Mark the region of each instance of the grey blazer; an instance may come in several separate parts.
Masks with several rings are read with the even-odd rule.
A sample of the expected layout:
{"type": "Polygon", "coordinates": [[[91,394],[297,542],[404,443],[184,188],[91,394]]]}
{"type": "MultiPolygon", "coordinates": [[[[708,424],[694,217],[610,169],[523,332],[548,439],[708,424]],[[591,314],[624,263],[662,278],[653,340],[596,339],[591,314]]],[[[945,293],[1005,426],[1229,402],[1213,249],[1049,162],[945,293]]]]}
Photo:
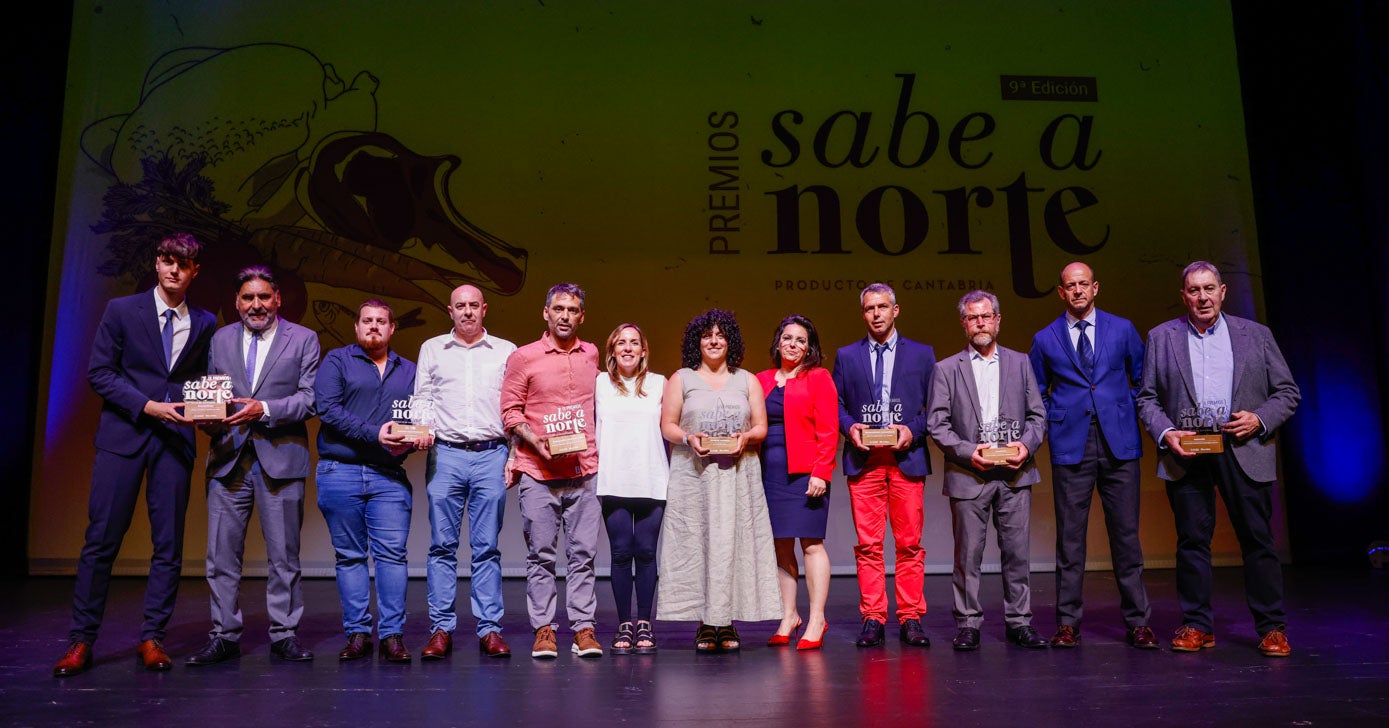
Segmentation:
{"type": "Polygon", "coordinates": [[[265,402],[271,419],[225,429],[212,437],[206,472],[208,479],[225,476],[232,468],[244,447],[250,443],[265,474],[275,479],[305,479],[311,471],[306,421],[315,415],[314,381],[320,358],[318,336],[308,329],[280,318],[257,387],[252,391],[245,375],[245,356],[242,345],[243,324],[239,321],[220,328],[211,339],[208,373],[231,375],[234,396],[254,398],[265,402]]]}
{"type": "MultiPolygon", "coordinates": [[[[1286,362],[1269,329],[1256,322],[1223,313],[1224,322],[1228,325],[1234,362],[1231,411],[1251,411],[1259,417],[1265,428],[1264,432],[1232,446],[1233,455],[1246,476],[1255,482],[1273,482],[1277,474],[1275,433],[1293,414],[1300,400],[1300,393],[1286,362]]],[[[1185,476],[1185,463],[1167,448],[1161,437],[1165,431],[1176,427],[1180,410],[1195,406],[1195,391],[1190,363],[1187,318],[1182,317],[1158,325],[1149,332],[1141,387],[1136,401],[1139,418],[1158,445],[1158,476],[1165,480],[1177,480],[1185,476]]]]}
{"type": "Polygon", "coordinates": [[[1005,468],[978,470],[971,466],[972,455],[977,445],[978,429],[982,415],[968,348],[939,362],[934,371],[927,404],[927,431],[944,455],[945,467],[943,493],[952,498],[971,499],[978,496],[987,482],[1004,482],[1013,487],[1029,486],[1041,480],[1034,458],[1044,438],[1046,415],[1042,398],[1028,356],[998,345],[997,350],[1000,361],[1000,397],[999,416],[1022,422],[1023,430],[1019,439],[1029,450],[1028,460],[1016,471],[1005,468]]]}

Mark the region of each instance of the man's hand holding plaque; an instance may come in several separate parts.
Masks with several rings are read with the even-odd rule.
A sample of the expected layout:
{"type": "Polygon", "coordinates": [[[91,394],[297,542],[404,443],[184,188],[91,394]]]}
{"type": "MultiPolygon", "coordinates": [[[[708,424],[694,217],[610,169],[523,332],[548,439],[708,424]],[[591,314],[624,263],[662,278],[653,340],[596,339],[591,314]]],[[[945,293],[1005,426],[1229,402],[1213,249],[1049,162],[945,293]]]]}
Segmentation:
{"type": "Polygon", "coordinates": [[[212,374],[185,381],[183,388],[183,416],[186,420],[197,423],[220,422],[228,417],[229,406],[233,399],[231,375],[212,374]]]}
{"type": "MultiPolygon", "coordinates": [[[[434,424],[434,404],[432,399],[411,396],[408,400],[397,400],[393,402],[392,421],[386,424],[392,441],[418,447],[416,443],[427,440],[428,442],[423,449],[433,444],[432,428],[434,424]]],[[[382,444],[386,446],[386,441],[382,439],[382,444]]],[[[387,449],[392,449],[388,444],[387,449]]]]}
{"type": "Polygon", "coordinates": [[[1203,454],[1224,452],[1224,436],[1221,431],[1229,418],[1229,407],[1224,401],[1208,401],[1196,407],[1183,409],[1178,414],[1180,429],[1169,433],[1176,436],[1178,447],[1171,448],[1180,456],[1187,457],[1203,454]]]}
{"type": "Polygon", "coordinates": [[[587,418],[582,405],[568,405],[558,409],[555,413],[544,415],[543,420],[545,431],[544,441],[550,458],[587,450],[587,438],[585,434],[587,418]]]}
{"type": "Polygon", "coordinates": [[[988,467],[1001,466],[1017,469],[1027,457],[1027,450],[1019,440],[1022,428],[1020,422],[1003,417],[979,424],[979,440],[980,446],[976,448],[973,459],[992,464],[988,467]]]}

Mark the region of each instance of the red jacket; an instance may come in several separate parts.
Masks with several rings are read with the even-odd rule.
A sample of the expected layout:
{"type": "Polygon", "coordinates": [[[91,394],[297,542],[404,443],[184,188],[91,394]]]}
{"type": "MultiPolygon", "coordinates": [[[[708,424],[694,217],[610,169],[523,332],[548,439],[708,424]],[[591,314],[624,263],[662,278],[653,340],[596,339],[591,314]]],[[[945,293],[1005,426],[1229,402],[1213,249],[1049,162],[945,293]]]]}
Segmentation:
{"type": "MultiPolygon", "coordinates": [[[[815,367],[787,381],[784,390],[784,412],[788,465],[791,473],[809,473],[828,482],[831,478],[838,446],[838,396],[830,372],[822,367],[815,367]]],[[[775,369],[768,369],[756,375],[764,391],[769,394],[776,388],[775,369]]]]}

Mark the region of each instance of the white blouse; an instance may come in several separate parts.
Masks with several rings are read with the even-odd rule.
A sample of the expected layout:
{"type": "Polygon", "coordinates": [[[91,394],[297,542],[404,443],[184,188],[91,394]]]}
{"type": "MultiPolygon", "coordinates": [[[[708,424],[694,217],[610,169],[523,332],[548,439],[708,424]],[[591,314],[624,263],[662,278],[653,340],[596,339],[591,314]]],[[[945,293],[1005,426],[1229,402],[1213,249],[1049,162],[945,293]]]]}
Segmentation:
{"type": "Polygon", "coordinates": [[[668,455],[660,430],[661,401],[666,377],[648,371],[643,383],[643,398],[633,394],[635,380],[623,380],[629,394],[623,395],[617,390],[606,371],[600,371],[596,379],[595,398],[595,432],[598,454],[597,495],[666,500],[669,471],[668,455]]]}

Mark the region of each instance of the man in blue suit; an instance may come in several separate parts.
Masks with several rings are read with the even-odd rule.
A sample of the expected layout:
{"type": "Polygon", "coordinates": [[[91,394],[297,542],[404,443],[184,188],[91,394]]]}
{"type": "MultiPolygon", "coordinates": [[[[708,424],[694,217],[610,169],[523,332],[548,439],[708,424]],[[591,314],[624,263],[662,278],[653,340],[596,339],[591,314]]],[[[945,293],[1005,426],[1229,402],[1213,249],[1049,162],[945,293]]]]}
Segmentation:
{"type": "Polygon", "coordinates": [[[239,656],[243,622],[238,595],[246,533],[253,507],[258,511],[270,569],[265,589],[273,655],[288,661],[311,661],[313,653],[299,643],[295,634],[304,609],[299,556],[306,480],[311,466],[305,421],[316,413],[313,386],[321,353],[316,333],[279,317],[280,295],[276,279],[269,269],[255,265],[239,272],[235,303],[241,320],[218,329],[209,346],[209,373],[230,375],[236,412],[209,428],[212,440],[207,466],[208,543],[206,568],[211,600],[212,627],[208,644],[186,660],[189,666],[209,665],[239,656]]]}
{"type": "Polygon", "coordinates": [[[142,482],[147,480],[146,499],[153,549],[146,592],[139,657],[146,670],[168,670],[172,664],[161,643],[175,604],[181,566],[184,526],[195,450],[194,433],[181,411],[184,382],[205,374],[209,342],[216,324],[213,314],[187,305],[186,294],[197,273],[201,246],[191,235],[180,233],[161,241],[155,252],[156,286],[151,290],[110,301],[102,315],[90,357],[88,381],[104,401],[97,433],[85,543],[79,560],[68,649],[52,671],[60,678],[88,670],[104,611],[113,563],[133,516],[142,482]]]}
{"type": "Polygon", "coordinates": [[[1134,326],[1127,320],[1096,309],[1095,301],[1100,288],[1089,265],[1077,262],[1064,267],[1057,290],[1067,312],[1035,335],[1029,357],[1046,406],[1056,525],[1056,632],[1051,641],[1052,647],[1071,648],[1079,646],[1088,520],[1093,490],[1099,490],[1128,643],[1136,648],[1155,649],[1159,646],[1149,625],[1150,605],[1142,579],[1143,559],[1139,537],[1141,436],[1134,401],[1141,381],[1144,346],[1134,326]]]}
{"type": "Polygon", "coordinates": [[[931,470],[926,444],[925,402],[935,363],[933,348],[899,336],[894,324],[899,311],[893,288],[879,282],[865,287],[860,296],[861,314],[868,329],[868,337],[838,350],[832,376],[838,392],[840,429],[846,440],[843,459],[858,542],[855,548],[863,624],[857,646],[868,647],[882,645],[888,606],[883,548],[887,524],[891,523],[896,548],[895,587],[900,640],[906,645],[930,646],[919,619],[927,610],[923,592],[925,551],[922,545],[924,480],[931,470]],[[866,429],[892,429],[897,439],[890,445],[871,446],[862,439],[866,429]]]}

